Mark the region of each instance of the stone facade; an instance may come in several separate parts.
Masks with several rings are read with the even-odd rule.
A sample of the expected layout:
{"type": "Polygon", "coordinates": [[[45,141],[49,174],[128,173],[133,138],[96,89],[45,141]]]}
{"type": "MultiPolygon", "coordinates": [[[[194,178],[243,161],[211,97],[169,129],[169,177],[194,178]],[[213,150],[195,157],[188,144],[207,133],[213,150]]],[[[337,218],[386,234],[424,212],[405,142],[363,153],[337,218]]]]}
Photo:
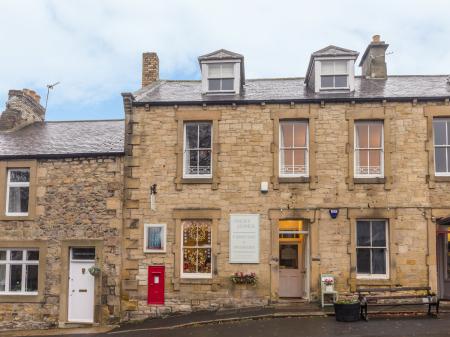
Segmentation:
{"type": "Polygon", "coordinates": [[[138,319],[163,313],[225,307],[259,305],[276,302],[279,298],[277,284],[278,266],[273,262],[278,253],[277,219],[297,217],[309,221],[310,259],[310,300],[315,301],[320,294],[319,277],[320,273],[332,273],[337,279],[336,289],[342,293],[352,293],[359,285],[376,286],[430,286],[436,291],[435,218],[450,214],[450,205],[448,201],[448,182],[435,182],[431,189],[428,182],[429,164],[426,146],[429,140],[426,111],[427,107],[436,105],[450,115],[450,105],[443,103],[426,103],[406,102],[298,104],[285,105],[269,104],[186,106],[133,106],[131,96],[124,95],[127,127],[125,167],[125,187],[123,248],[126,253],[123,276],[122,319],[138,319]],[[260,183],[264,181],[274,182],[274,116],[287,115],[305,116],[314,121],[314,129],[310,137],[315,163],[310,174],[315,181],[272,183],[267,194],[260,193],[260,183]],[[177,147],[180,141],[179,115],[183,114],[194,119],[209,120],[218,113],[218,134],[213,146],[218,147],[217,170],[218,184],[181,183],[181,187],[177,188],[177,147]],[[177,212],[190,211],[219,212],[217,223],[217,243],[213,248],[215,268],[212,280],[184,280],[179,278],[177,226],[179,218],[177,212]],[[389,158],[391,169],[386,169],[385,179],[378,181],[359,181],[351,179],[353,170],[349,155],[352,142],[349,126],[358,115],[368,117],[381,112],[385,127],[385,158],[389,158]],[[356,279],[355,243],[354,230],[355,220],[360,218],[381,218],[389,220],[389,278],[384,280],[356,279]],[[260,234],[260,263],[244,265],[229,264],[229,216],[233,213],[253,213],[261,215],[260,234]],[[164,265],[166,269],[165,288],[165,306],[147,305],[147,269],[148,265],[164,265]],[[167,223],[167,252],[162,254],[148,254],[143,252],[143,226],[147,223],[167,223]],[[230,283],[230,276],[237,271],[255,272],[258,278],[257,287],[237,286],[230,283]],[[151,210],[149,187],[157,183],[156,210],[151,210]],[[330,208],[340,209],[338,217],[333,220],[328,213],[330,208]]]}
{"type": "MultiPolygon", "coordinates": [[[[39,264],[40,272],[45,271],[39,282],[43,281],[42,293],[30,303],[26,298],[0,296],[0,328],[41,328],[62,325],[67,321],[67,286],[63,285],[68,276],[67,247],[73,244],[94,245],[98,249],[96,256],[102,271],[96,278],[95,313],[95,321],[104,324],[116,323],[120,317],[120,305],[119,301],[120,285],[122,218],[123,162],[120,156],[95,156],[60,159],[45,159],[33,160],[36,169],[35,180],[30,182],[35,188],[35,213],[32,219],[0,220],[0,247],[8,247],[21,248],[25,243],[29,247],[41,246],[41,260],[39,264]]],[[[14,167],[23,161],[0,161],[0,168],[4,169],[6,165],[14,167]]]]}

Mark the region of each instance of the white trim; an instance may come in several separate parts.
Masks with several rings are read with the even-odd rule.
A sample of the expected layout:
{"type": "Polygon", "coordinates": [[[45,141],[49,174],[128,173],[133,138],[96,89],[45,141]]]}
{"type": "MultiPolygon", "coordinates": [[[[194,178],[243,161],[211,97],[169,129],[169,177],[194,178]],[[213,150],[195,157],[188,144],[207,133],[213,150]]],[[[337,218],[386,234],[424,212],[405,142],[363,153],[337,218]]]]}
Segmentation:
{"type": "Polygon", "coordinates": [[[0,247],[0,251],[6,251],[6,260],[0,260],[0,265],[5,265],[5,291],[0,291],[0,295],[16,295],[27,296],[38,295],[38,291],[32,291],[28,292],[25,290],[26,284],[26,267],[29,265],[38,265],[38,283],[39,281],[39,260],[27,260],[27,251],[36,251],[40,254],[40,250],[37,248],[4,248],[0,247]],[[22,270],[21,273],[21,291],[10,291],[10,282],[11,270],[10,272],[11,265],[21,265],[22,270]],[[22,260],[11,260],[11,251],[22,251],[22,260]]]}
{"type": "Polygon", "coordinates": [[[348,59],[332,58],[334,59],[324,59],[319,62],[321,63],[319,81],[320,81],[319,86],[320,90],[349,90],[350,88],[350,75],[349,66],[350,60],[348,59]],[[322,86],[322,82],[321,80],[323,76],[347,76],[347,86],[343,87],[336,87],[335,85],[330,87],[324,87],[322,86]],[[331,74],[322,74],[322,62],[332,62],[333,64],[333,73],[331,74]],[[336,72],[335,67],[336,69],[336,61],[345,61],[346,63],[346,67],[347,69],[345,73],[340,73],[336,72]]]}
{"type": "Polygon", "coordinates": [[[213,126],[212,122],[208,121],[202,122],[204,121],[195,122],[197,121],[186,121],[183,126],[183,178],[195,178],[208,179],[212,178],[213,172],[213,126]],[[199,124],[206,123],[210,125],[210,129],[211,147],[209,148],[193,148],[188,151],[199,151],[203,150],[210,151],[210,174],[190,174],[186,173],[186,162],[187,158],[186,156],[187,148],[186,150],[187,137],[186,128],[187,124],[197,124],[197,136],[198,146],[200,141],[199,138],[199,124]]]}
{"type": "MultiPolygon", "coordinates": [[[[358,120],[354,122],[354,157],[353,161],[354,169],[354,178],[384,178],[384,120],[358,120]],[[368,144],[366,148],[357,147],[357,124],[361,124],[364,123],[370,124],[371,123],[377,124],[381,124],[381,147],[377,148],[371,148],[369,144],[370,144],[370,126],[368,132],[368,140],[367,138],[368,144]],[[357,151],[361,151],[359,150],[364,150],[368,151],[373,150],[381,150],[380,159],[380,174],[364,174],[358,173],[358,168],[359,166],[357,162],[357,151]]],[[[368,159],[369,161],[370,155],[368,159]]],[[[367,166],[369,168],[371,167],[367,166]]]]}
{"type": "Polygon", "coordinates": [[[239,94],[241,85],[241,71],[240,73],[241,65],[241,60],[230,59],[228,60],[217,60],[201,61],[202,83],[202,93],[205,94],[219,95],[234,94],[239,94]],[[209,90],[209,64],[225,64],[230,63],[234,64],[233,85],[233,90],[209,90]]]}
{"type": "Polygon", "coordinates": [[[450,118],[445,118],[434,117],[432,123],[433,121],[433,133],[432,137],[433,137],[434,164],[434,168],[435,176],[450,176],[450,168],[448,154],[448,150],[450,147],[450,140],[448,136],[448,123],[450,122],[450,118]],[[445,134],[446,144],[436,145],[435,142],[435,133],[434,122],[436,121],[440,121],[445,122],[445,134]],[[436,169],[436,149],[439,148],[443,148],[446,150],[445,153],[446,171],[444,172],[437,172],[436,169]]]}
{"type": "MultiPolygon", "coordinates": [[[[31,172],[29,168],[8,168],[7,171],[7,181],[6,198],[6,202],[5,215],[8,216],[28,216],[29,212],[9,212],[9,200],[10,188],[13,187],[28,187],[30,190],[30,177],[28,182],[11,182],[10,179],[10,175],[11,171],[28,171],[30,175],[32,173],[31,172]]],[[[28,198],[29,200],[29,196],[28,194],[28,198]]]]}
{"type": "Polygon", "coordinates": [[[167,225],[165,224],[144,224],[144,240],[143,249],[144,253],[165,253],[166,251],[167,239],[167,225]],[[148,244],[148,228],[153,228],[151,227],[159,228],[163,228],[162,236],[161,240],[163,249],[157,250],[159,249],[149,249],[147,248],[148,244]]]}
{"type": "MultiPolygon", "coordinates": [[[[210,246],[188,246],[194,248],[207,249],[208,247],[211,251],[211,273],[184,273],[184,242],[183,237],[184,233],[183,222],[181,224],[181,241],[180,250],[181,248],[180,257],[180,278],[187,279],[212,279],[213,267],[213,258],[212,254],[213,230],[212,226],[213,226],[212,220],[210,220],[210,246]]],[[[184,221],[190,221],[189,219],[184,221]]]]}
{"type": "MultiPolygon", "coordinates": [[[[356,226],[355,231],[356,234],[355,239],[355,246],[356,262],[357,260],[357,252],[358,248],[363,249],[370,249],[368,250],[377,249],[385,249],[385,262],[386,274],[374,274],[358,273],[356,264],[356,279],[373,279],[371,280],[379,279],[390,279],[390,255],[389,244],[390,246],[389,238],[389,221],[386,219],[356,219],[355,226],[356,226]],[[357,225],[359,221],[366,221],[370,222],[370,240],[372,240],[372,221],[383,221],[385,225],[385,246],[358,246],[357,242],[358,238],[357,225]]],[[[372,265],[372,261],[370,258],[370,268],[372,265]]]]}
{"type": "MultiPolygon", "coordinates": [[[[309,177],[309,120],[303,120],[299,119],[297,120],[280,120],[279,125],[279,144],[278,149],[279,171],[278,173],[281,178],[309,177]],[[285,147],[287,146],[282,147],[282,124],[286,124],[291,123],[293,128],[295,123],[306,124],[306,146],[302,147],[285,147]],[[305,157],[305,173],[295,174],[290,174],[282,173],[282,168],[284,165],[282,162],[282,157],[281,153],[285,150],[306,150],[305,157]]],[[[295,139],[294,130],[293,132],[293,140],[295,139]]]]}

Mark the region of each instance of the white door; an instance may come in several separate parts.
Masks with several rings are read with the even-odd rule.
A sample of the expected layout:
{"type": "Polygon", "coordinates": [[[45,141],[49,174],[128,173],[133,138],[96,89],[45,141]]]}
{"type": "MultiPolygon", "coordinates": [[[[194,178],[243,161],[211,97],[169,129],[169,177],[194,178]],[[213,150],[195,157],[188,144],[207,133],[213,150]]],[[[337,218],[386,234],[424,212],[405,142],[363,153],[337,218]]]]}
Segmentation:
{"type": "Polygon", "coordinates": [[[279,297],[301,297],[304,295],[303,288],[303,266],[301,256],[301,244],[293,242],[294,243],[280,243],[279,260],[279,297]]]}
{"type": "Polygon", "coordinates": [[[94,297],[95,277],[88,272],[89,268],[95,265],[95,248],[86,248],[71,248],[70,257],[68,307],[68,322],[93,323],[94,321],[94,297]]]}

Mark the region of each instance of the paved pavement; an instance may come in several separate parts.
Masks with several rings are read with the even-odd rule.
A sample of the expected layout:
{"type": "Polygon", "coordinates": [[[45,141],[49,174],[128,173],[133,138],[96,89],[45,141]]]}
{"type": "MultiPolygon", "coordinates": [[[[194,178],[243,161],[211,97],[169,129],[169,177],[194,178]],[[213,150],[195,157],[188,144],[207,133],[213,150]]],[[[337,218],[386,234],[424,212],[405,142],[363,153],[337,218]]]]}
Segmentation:
{"type": "Polygon", "coordinates": [[[242,337],[288,337],[292,336],[311,337],[347,337],[351,336],[364,337],[441,337],[450,336],[450,314],[443,314],[438,318],[431,318],[426,316],[412,317],[373,318],[367,322],[342,323],[335,321],[334,317],[302,317],[259,319],[254,319],[236,322],[227,322],[219,324],[211,324],[177,328],[165,327],[146,327],[140,324],[128,325],[126,330],[120,329],[104,333],[87,335],[65,335],[65,337],[242,337]]]}

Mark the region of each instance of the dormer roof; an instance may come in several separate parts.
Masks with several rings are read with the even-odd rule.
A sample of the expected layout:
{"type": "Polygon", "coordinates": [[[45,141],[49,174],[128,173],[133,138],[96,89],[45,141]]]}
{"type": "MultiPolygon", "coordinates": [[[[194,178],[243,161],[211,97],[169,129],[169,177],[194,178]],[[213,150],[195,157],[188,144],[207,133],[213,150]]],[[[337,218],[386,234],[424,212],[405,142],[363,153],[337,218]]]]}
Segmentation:
{"type": "Polygon", "coordinates": [[[244,56],[240,54],[224,49],[220,49],[215,51],[198,57],[199,62],[203,61],[216,60],[236,59],[240,59],[243,60],[244,56]]]}

